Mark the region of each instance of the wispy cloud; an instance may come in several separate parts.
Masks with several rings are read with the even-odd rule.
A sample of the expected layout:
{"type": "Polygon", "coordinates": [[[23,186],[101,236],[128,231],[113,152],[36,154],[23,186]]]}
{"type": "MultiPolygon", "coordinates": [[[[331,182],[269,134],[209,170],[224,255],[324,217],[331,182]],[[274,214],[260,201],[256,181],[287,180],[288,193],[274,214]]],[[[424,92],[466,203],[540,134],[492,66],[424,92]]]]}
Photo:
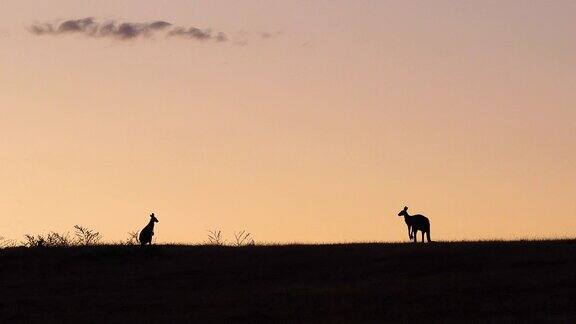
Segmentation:
{"type": "Polygon", "coordinates": [[[227,34],[220,32],[215,32],[210,29],[202,29],[195,27],[185,27],[177,26],[165,21],[139,22],[126,22],[110,21],[100,22],[93,18],[87,17],[88,18],[66,20],[60,23],[42,23],[32,24],[28,29],[33,35],[47,35],[80,34],[95,38],[114,38],[120,40],[130,40],[142,37],[149,37],[157,34],[169,37],[177,37],[201,41],[205,41],[212,40],[218,42],[224,42],[228,40],[227,34]]]}
{"type": "Polygon", "coordinates": [[[78,19],[70,19],[58,22],[54,22],[36,23],[28,26],[28,31],[33,34],[38,36],[53,35],[79,34],[90,38],[104,38],[115,39],[121,41],[128,41],[140,38],[145,39],[154,36],[159,36],[165,38],[179,38],[185,40],[191,40],[201,42],[213,42],[217,43],[230,42],[235,45],[240,46],[245,46],[254,40],[266,41],[280,37],[283,33],[282,31],[266,32],[251,32],[243,31],[237,32],[231,37],[226,33],[208,28],[201,28],[193,26],[178,26],[166,21],[161,20],[142,22],[129,22],[113,20],[100,20],[90,17],[78,19]]]}
{"type": "Polygon", "coordinates": [[[260,37],[264,39],[266,39],[275,38],[280,36],[284,33],[281,31],[278,31],[274,32],[264,32],[260,33],[260,37]]]}
{"type": "Polygon", "coordinates": [[[199,40],[203,41],[212,39],[221,42],[227,41],[228,39],[225,33],[219,32],[215,34],[210,30],[203,30],[193,27],[188,28],[188,29],[180,27],[176,27],[168,32],[168,36],[177,36],[182,37],[199,40]]]}

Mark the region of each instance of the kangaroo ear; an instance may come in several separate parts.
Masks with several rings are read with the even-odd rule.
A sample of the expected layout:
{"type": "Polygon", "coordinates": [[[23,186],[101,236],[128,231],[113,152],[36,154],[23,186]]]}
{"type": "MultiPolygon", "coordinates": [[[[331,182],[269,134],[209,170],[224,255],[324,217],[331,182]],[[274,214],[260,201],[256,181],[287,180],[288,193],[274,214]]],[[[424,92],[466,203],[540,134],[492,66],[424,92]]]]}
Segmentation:
{"type": "Polygon", "coordinates": [[[406,205],[404,208],[404,210],[405,212],[408,208],[406,205]]]}
{"type": "Polygon", "coordinates": [[[150,217],[154,217],[154,213],[151,213],[150,217]]]}

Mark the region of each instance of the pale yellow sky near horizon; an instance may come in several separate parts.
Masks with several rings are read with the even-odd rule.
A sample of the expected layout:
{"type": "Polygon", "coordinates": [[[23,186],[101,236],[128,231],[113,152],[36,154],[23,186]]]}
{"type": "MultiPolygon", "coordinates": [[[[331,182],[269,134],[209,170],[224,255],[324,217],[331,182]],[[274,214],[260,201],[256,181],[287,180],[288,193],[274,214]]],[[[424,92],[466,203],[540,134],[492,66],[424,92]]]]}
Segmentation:
{"type": "Polygon", "coordinates": [[[74,223],[96,228],[108,240],[119,240],[144,226],[153,210],[160,221],[155,229],[157,242],[203,242],[209,229],[221,229],[230,242],[234,231],[246,229],[260,242],[331,242],[407,240],[406,227],[397,214],[405,204],[411,213],[423,213],[431,219],[433,240],[575,236],[576,218],[576,2],[570,1],[157,1],[48,1],[0,0],[0,205],[2,216],[0,236],[18,240],[23,234],[71,230],[74,223]],[[71,34],[35,36],[27,30],[31,25],[83,18],[139,23],[163,20],[178,26],[208,28],[228,34],[228,42],[202,41],[157,35],[129,40],[71,34]]]}

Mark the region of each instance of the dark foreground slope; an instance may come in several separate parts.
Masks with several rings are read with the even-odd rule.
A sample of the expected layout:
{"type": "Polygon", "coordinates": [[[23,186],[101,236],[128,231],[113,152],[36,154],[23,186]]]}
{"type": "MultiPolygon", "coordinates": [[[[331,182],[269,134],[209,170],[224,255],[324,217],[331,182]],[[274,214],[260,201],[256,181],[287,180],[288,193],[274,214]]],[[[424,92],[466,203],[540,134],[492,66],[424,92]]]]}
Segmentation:
{"type": "Polygon", "coordinates": [[[392,244],[302,245],[234,248],[190,246],[154,246],[145,248],[120,246],[50,249],[10,249],[0,251],[0,322],[95,322],[99,323],[120,322],[380,322],[418,321],[427,322],[476,322],[521,320],[533,322],[576,322],[576,241],[437,243],[430,245],[392,244]]]}

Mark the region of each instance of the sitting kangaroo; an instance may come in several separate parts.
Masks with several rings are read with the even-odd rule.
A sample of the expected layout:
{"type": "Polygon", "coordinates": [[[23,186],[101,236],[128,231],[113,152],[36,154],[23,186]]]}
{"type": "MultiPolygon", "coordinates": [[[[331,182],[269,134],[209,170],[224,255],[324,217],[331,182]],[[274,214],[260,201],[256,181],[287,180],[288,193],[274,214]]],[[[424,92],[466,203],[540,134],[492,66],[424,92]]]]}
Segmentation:
{"type": "Polygon", "coordinates": [[[153,230],[156,222],[159,222],[157,218],[155,216],[153,212],[150,216],[150,220],[148,224],[143,228],[139,235],[139,241],[141,245],[152,244],[152,237],[154,234],[153,230]]]}
{"type": "Polygon", "coordinates": [[[405,221],[408,227],[409,238],[415,242],[417,242],[417,231],[422,231],[422,242],[424,242],[424,234],[426,233],[428,243],[431,242],[430,233],[430,223],[428,218],[424,216],[419,214],[410,216],[407,211],[408,207],[405,206],[403,210],[399,212],[398,216],[404,216],[405,221]]]}

